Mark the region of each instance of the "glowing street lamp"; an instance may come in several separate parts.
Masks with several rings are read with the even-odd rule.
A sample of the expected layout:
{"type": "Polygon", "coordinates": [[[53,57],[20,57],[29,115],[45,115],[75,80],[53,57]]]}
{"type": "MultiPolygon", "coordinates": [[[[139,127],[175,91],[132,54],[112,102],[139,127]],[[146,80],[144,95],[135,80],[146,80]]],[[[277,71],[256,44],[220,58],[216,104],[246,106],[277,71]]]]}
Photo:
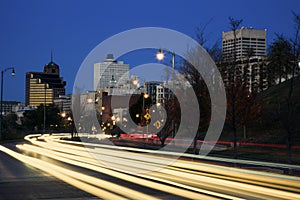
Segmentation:
{"type": "Polygon", "coordinates": [[[114,121],[116,119],[114,115],[110,118],[114,121]]]}
{"type": "Polygon", "coordinates": [[[163,60],[165,56],[162,50],[160,48],[156,55],[157,60],[162,61],[163,60]]]}
{"type": "Polygon", "coordinates": [[[135,79],[134,81],[133,79],[133,85],[137,86],[139,82],[139,81],[135,79]]]}
{"type": "Polygon", "coordinates": [[[65,118],[66,117],[66,113],[64,112],[62,112],[61,115],[62,118],[65,118]]]}
{"type": "Polygon", "coordinates": [[[146,100],[149,96],[149,94],[145,93],[143,96],[143,115],[145,112],[145,98],[146,100]]]}
{"type": "Polygon", "coordinates": [[[89,103],[93,103],[93,99],[92,98],[88,98],[87,101],[89,103]]]}
{"type": "Polygon", "coordinates": [[[167,49],[159,49],[156,55],[157,60],[161,61],[163,60],[165,56],[163,50],[164,50],[171,54],[172,56],[172,69],[175,70],[175,53],[167,49]]]}

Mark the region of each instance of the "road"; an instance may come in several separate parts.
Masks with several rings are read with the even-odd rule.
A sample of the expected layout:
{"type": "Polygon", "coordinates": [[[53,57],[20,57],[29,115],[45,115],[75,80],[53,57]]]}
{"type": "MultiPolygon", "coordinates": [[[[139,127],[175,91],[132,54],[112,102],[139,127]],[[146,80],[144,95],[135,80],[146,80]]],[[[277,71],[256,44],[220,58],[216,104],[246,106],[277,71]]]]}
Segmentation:
{"type": "Polygon", "coordinates": [[[72,200],[80,199],[84,200],[93,199],[98,199],[97,197],[76,188],[37,169],[31,167],[23,163],[1,151],[0,152],[0,200],[8,200],[45,199],[51,200],[64,199],[74,199],[72,200]]]}
{"type": "Polygon", "coordinates": [[[18,199],[17,192],[13,194],[12,189],[17,189],[18,193],[24,194],[22,199],[41,199],[41,198],[58,199],[54,196],[64,199],[88,198],[115,199],[216,199],[300,199],[300,178],[286,175],[235,168],[179,159],[175,160],[168,156],[149,154],[149,150],[134,152],[129,149],[123,148],[106,147],[105,145],[96,145],[83,146],[75,142],[61,141],[59,135],[30,136],[26,137],[27,142],[19,144],[9,144],[0,146],[1,166],[1,188],[7,187],[7,189],[0,189],[2,195],[14,195],[11,199],[18,199]],[[25,186],[20,189],[19,184],[25,186]]]}

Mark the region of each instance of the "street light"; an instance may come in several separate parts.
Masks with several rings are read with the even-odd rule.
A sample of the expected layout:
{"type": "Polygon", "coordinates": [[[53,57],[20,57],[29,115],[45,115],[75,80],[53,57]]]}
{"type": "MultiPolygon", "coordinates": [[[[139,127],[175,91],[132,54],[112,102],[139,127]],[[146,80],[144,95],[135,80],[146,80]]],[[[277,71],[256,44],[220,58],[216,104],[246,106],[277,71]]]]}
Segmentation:
{"type": "Polygon", "coordinates": [[[143,96],[143,116],[145,113],[145,98],[146,100],[149,96],[149,94],[145,93],[143,96]]]}
{"type": "Polygon", "coordinates": [[[16,75],[15,74],[14,68],[12,67],[8,67],[10,68],[7,68],[1,71],[1,92],[0,107],[0,141],[2,138],[2,129],[3,113],[3,77],[5,72],[9,70],[12,70],[11,73],[12,76],[16,75]]]}
{"type": "Polygon", "coordinates": [[[172,56],[172,69],[175,70],[175,54],[174,52],[167,49],[159,49],[156,55],[156,58],[160,61],[162,61],[163,60],[165,56],[163,50],[171,54],[172,56]]]}
{"type": "Polygon", "coordinates": [[[62,118],[65,118],[66,116],[66,112],[62,112],[61,115],[62,118]]]}
{"type": "MultiPolygon", "coordinates": [[[[142,113],[141,118],[143,119],[145,115],[146,111],[145,113],[145,99],[149,98],[149,94],[145,93],[143,96],[143,115],[142,113]]],[[[146,121],[147,129],[148,129],[148,125],[146,121]]],[[[143,139],[144,137],[144,131],[143,133],[143,139]]],[[[143,120],[142,119],[141,121],[142,124],[142,121],[145,121],[143,120]]],[[[146,131],[148,132],[148,130],[146,131]]]]}

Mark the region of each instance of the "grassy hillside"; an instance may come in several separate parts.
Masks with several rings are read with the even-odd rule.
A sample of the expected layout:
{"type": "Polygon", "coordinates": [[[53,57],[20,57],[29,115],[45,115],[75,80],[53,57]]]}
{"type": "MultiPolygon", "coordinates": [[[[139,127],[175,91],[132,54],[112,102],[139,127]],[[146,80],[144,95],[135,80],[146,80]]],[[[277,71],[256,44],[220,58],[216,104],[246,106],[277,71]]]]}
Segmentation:
{"type": "Polygon", "coordinates": [[[272,142],[277,143],[284,143],[285,141],[286,130],[285,125],[290,124],[294,133],[293,138],[294,145],[300,145],[300,77],[296,77],[294,80],[294,89],[292,95],[292,107],[291,105],[292,114],[289,122],[287,121],[288,117],[287,109],[288,110],[287,104],[287,100],[291,82],[290,80],[282,83],[279,85],[274,86],[265,91],[261,93],[261,101],[263,115],[262,116],[262,123],[260,129],[261,136],[268,137],[272,142]]]}

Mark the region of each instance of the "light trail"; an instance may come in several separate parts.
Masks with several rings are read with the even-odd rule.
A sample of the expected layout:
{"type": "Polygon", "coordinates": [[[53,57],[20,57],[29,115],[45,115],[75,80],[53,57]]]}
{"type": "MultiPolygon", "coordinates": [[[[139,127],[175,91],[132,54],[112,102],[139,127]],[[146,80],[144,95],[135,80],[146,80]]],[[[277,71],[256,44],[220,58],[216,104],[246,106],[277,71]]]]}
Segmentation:
{"type": "MultiPolygon", "coordinates": [[[[34,147],[30,147],[27,145],[19,145],[17,147],[23,150],[28,151],[37,151],[43,155],[46,155],[51,158],[59,160],[63,162],[70,163],[70,164],[82,167],[110,175],[115,177],[121,179],[137,184],[158,190],[165,191],[163,192],[168,192],[172,191],[172,193],[181,196],[193,199],[215,199],[203,195],[192,192],[187,191],[179,188],[176,188],[154,182],[145,180],[141,178],[139,178],[111,170],[103,168],[98,168],[94,165],[81,162],[70,159],[67,159],[63,157],[61,157],[54,153],[55,155],[53,156],[51,151],[47,150],[42,150],[44,149],[34,147]]],[[[164,181],[166,183],[174,185],[178,187],[182,187],[186,189],[193,190],[197,192],[206,193],[212,195],[217,195],[224,198],[231,199],[239,199],[232,196],[215,193],[212,192],[199,189],[190,187],[182,186],[179,184],[173,183],[169,181],[168,182],[164,181]]],[[[153,179],[152,177],[153,180],[160,181],[159,179],[153,179]]],[[[142,176],[143,178],[147,178],[146,176],[142,176]]],[[[66,156],[64,157],[68,157],[70,156],[66,156]]]]}
{"type": "MultiPolygon", "coordinates": [[[[294,183],[289,182],[286,180],[282,180],[280,181],[287,185],[292,186],[295,184],[297,185],[297,182],[299,185],[299,182],[297,181],[292,182],[294,183]]],[[[147,160],[147,157],[143,157],[143,158],[139,160],[144,161],[142,162],[147,161],[147,163],[152,162],[152,163],[156,160],[147,160]]],[[[210,171],[212,166],[210,165],[205,167],[209,169],[206,170],[210,171]]],[[[131,159],[132,159],[133,156],[129,157],[128,156],[124,158],[131,159]]],[[[131,165],[128,166],[132,168],[136,165],[135,164],[131,165]]],[[[296,192],[299,192],[299,188],[293,190],[296,192]]],[[[196,169],[195,166],[193,170],[195,170],[199,169],[199,167],[198,165],[196,169]]],[[[200,167],[203,171],[203,165],[202,163],[200,167]]],[[[281,187],[281,189],[289,189],[286,187],[281,187]]],[[[118,153],[114,156],[118,157],[120,153],[118,153]]],[[[241,173],[235,176],[241,177],[241,173]]],[[[271,193],[276,193],[276,191],[271,191],[271,193]]],[[[134,161],[136,160],[131,160],[132,163],[136,162],[134,161]]],[[[217,172],[220,174],[225,173],[223,172],[217,172]]],[[[274,178],[270,180],[273,181],[270,183],[274,182],[274,178]]],[[[128,165],[128,162],[125,162],[125,166],[126,164],[128,165]]],[[[271,185],[269,183],[269,186],[275,186],[273,185],[275,184],[271,185]]],[[[110,162],[107,160],[105,160],[105,162],[110,162]]],[[[258,183],[256,182],[251,182],[256,184],[258,183]]],[[[102,157],[103,160],[106,157],[102,157]]],[[[216,173],[216,169],[215,171],[212,173],[216,173]]],[[[199,179],[202,176],[198,176],[199,179]]],[[[211,181],[206,182],[209,184],[210,182],[211,181]]],[[[275,185],[277,188],[280,187],[275,185]]],[[[183,179],[186,175],[182,177],[183,179]]],[[[257,178],[256,176],[255,178],[251,178],[253,179],[257,178]]],[[[110,154],[113,154],[111,151],[110,154]]],[[[294,196],[295,198],[298,196],[294,196]]],[[[249,189],[248,187],[245,188],[249,189]]],[[[116,162],[119,163],[119,162],[120,161],[116,162]]],[[[187,166],[184,167],[187,168],[187,166]]],[[[225,169],[228,170],[228,169],[229,168],[225,169]]],[[[206,177],[202,178],[205,179],[205,178],[206,177]]],[[[266,184],[263,185],[266,186],[266,184]]],[[[190,163],[188,164],[191,165],[190,163]]],[[[137,168],[136,166],[135,169],[137,168]]],[[[135,156],[137,156],[136,154],[135,156]]],[[[188,166],[190,167],[192,166],[188,166]]],[[[220,168],[219,166],[218,168],[220,168]]],[[[191,173],[190,171],[189,173],[191,173]]],[[[102,150],[103,152],[103,149],[102,150]]],[[[157,161],[157,158],[156,159],[157,161]]],[[[245,173],[245,170],[244,171],[245,173]]],[[[220,179],[220,176],[219,177],[220,179]]],[[[223,177],[224,179],[224,176],[223,177]]],[[[203,183],[203,180],[202,181],[203,183]]]]}
{"type": "Polygon", "coordinates": [[[5,147],[1,146],[0,145],[0,150],[17,159],[27,164],[43,171],[63,181],[80,189],[90,193],[101,198],[108,199],[127,199],[122,197],[98,188],[96,187],[68,176],[64,174],[59,172],[59,170],[65,171],[66,170],[62,168],[54,165],[50,163],[45,162],[35,158],[30,157],[20,154],[5,147]]]}
{"type": "MultiPolygon", "coordinates": [[[[206,156],[190,154],[184,153],[185,154],[175,152],[161,151],[151,150],[145,149],[141,149],[130,147],[114,146],[102,144],[94,144],[82,142],[81,144],[88,147],[98,147],[107,149],[122,150],[138,152],[155,154],[173,156],[183,156],[188,158],[197,159],[201,159],[211,161],[216,161],[228,163],[232,163],[249,165],[258,166],[273,167],[289,169],[293,169],[300,170],[300,166],[293,165],[287,164],[275,163],[259,161],[245,160],[238,159],[224,158],[210,156],[206,156]]],[[[46,138],[48,142],[49,141],[53,141],[66,144],[73,144],[78,145],[78,142],[71,141],[65,140],[59,140],[59,139],[58,135],[57,137],[46,138]]]]}
{"type": "MultiPolygon", "coordinates": [[[[223,178],[231,178],[229,177],[238,178],[243,177],[244,181],[245,180],[249,179],[249,181],[253,180],[257,182],[258,181],[263,182],[267,181],[271,183],[275,183],[279,185],[286,185],[290,186],[297,185],[299,179],[291,176],[283,176],[279,174],[275,174],[262,172],[252,171],[234,168],[231,168],[231,172],[229,176],[227,173],[228,167],[219,166],[215,165],[211,165],[200,163],[194,162],[194,163],[182,161],[183,160],[178,160],[174,163],[170,164],[170,166],[174,166],[178,168],[192,169],[191,173],[195,173],[195,171],[200,170],[210,172],[211,174],[227,174],[223,178]],[[268,179],[265,177],[268,176],[268,179]],[[249,174],[249,176],[246,175],[249,174]]],[[[122,159],[123,158],[129,159],[133,163],[137,160],[145,162],[148,164],[156,164],[156,167],[165,167],[157,165],[158,164],[165,163],[160,160],[150,155],[144,155],[140,156],[140,154],[133,153],[127,152],[127,155],[122,155],[122,159]],[[130,156],[128,155],[133,154],[130,156]]],[[[104,160],[105,157],[102,155],[109,156],[120,157],[120,152],[105,150],[106,149],[97,150],[93,149],[89,151],[94,154],[98,154],[102,156],[100,160],[104,160]]],[[[280,189],[288,189],[287,187],[280,189]]],[[[134,164],[130,167],[136,166],[134,164]]],[[[109,162],[106,159],[105,162],[109,162]]],[[[81,149],[76,147],[74,148],[81,149]]],[[[163,158],[166,159],[168,158],[163,158]]]]}
{"type": "Polygon", "coordinates": [[[165,155],[156,155],[148,150],[141,150],[133,152],[131,148],[122,147],[111,148],[106,145],[96,144],[88,144],[87,148],[76,142],[58,140],[63,136],[59,134],[54,135],[31,135],[24,138],[32,144],[24,144],[15,146],[25,154],[23,155],[0,145],[0,150],[27,164],[44,171],[72,185],[97,196],[104,199],[156,199],[161,198],[133,189],[134,185],[139,185],[149,189],[191,199],[294,199],[292,200],[300,199],[300,178],[278,174],[241,169],[189,161],[179,159],[174,162],[172,159],[165,155]],[[114,178],[112,182],[80,172],[80,169],[87,169],[99,173],[100,177],[104,175],[114,178]],[[122,185],[117,181],[119,179],[127,182],[133,186],[122,185]],[[41,159],[34,158],[29,155],[36,154],[41,155],[41,159]],[[55,165],[58,161],[62,165],[55,165]],[[66,164],[74,167],[68,168],[66,164]]]}

